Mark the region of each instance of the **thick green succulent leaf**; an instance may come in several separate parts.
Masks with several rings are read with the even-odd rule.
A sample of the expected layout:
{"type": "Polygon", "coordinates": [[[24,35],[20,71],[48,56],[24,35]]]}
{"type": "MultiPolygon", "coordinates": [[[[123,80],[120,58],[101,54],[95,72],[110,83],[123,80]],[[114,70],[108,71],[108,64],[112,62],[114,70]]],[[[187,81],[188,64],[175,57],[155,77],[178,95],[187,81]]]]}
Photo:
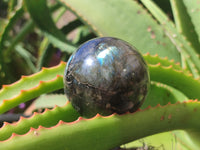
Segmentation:
{"type": "MultiPolygon", "coordinates": [[[[33,106],[37,109],[52,108],[56,105],[59,106],[63,106],[65,107],[57,107],[50,111],[46,110],[43,114],[39,114],[35,113],[32,117],[27,119],[25,118],[22,119],[13,125],[12,124],[4,123],[4,127],[0,129],[0,140],[4,140],[11,136],[12,133],[23,134],[25,134],[31,127],[36,128],[40,125],[47,127],[49,127],[56,124],[59,120],[68,121],[69,123],[69,120],[73,121],[77,115],[77,113],[72,107],[70,103],[65,106],[64,105],[65,103],[66,105],[67,100],[66,96],[61,94],[50,94],[46,95],[43,95],[36,99],[32,105],[33,106]],[[36,121],[36,120],[40,120],[41,121],[36,121]],[[50,119],[48,118],[51,117],[50,119]]],[[[170,102],[173,103],[180,101],[187,100],[187,98],[182,94],[176,90],[165,85],[159,84],[161,83],[156,83],[152,82],[149,94],[144,104],[141,108],[142,109],[146,108],[148,106],[164,105],[170,102]]]]}
{"type": "Polygon", "coordinates": [[[176,135],[178,141],[180,141],[180,143],[184,144],[186,148],[187,147],[189,150],[193,149],[191,150],[198,150],[199,148],[199,144],[198,146],[199,141],[197,141],[197,144],[191,137],[191,133],[186,131],[181,131],[183,132],[177,131],[172,132],[176,135]]]}
{"type": "Polygon", "coordinates": [[[56,106],[61,106],[65,105],[68,100],[66,96],[67,95],[61,94],[44,94],[46,95],[42,95],[34,101],[34,105],[36,109],[52,108],[56,106]]]}
{"type": "MultiPolygon", "coordinates": [[[[35,114],[30,118],[26,119],[26,118],[21,119],[21,120],[13,125],[5,123],[3,128],[0,129],[0,140],[4,140],[8,138],[13,133],[21,134],[25,134],[31,127],[36,128],[40,125],[47,127],[49,127],[56,124],[59,120],[67,121],[71,120],[77,116],[77,112],[74,110],[72,110],[72,107],[70,103],[65,106],[62,105],[66,104],[67,99],[65,95],[49,94],[47,95],[43,95],[36,99],[32,105],[33,106],[37,109],[51,108],[55,106],[56,105],[60,106],[59,105],[63,106],[64,107],[57,107],[52,110],[51,111],[47,110],[42,114],[35,114]],[[36,120],[40,120],[41,121],[36,121],[36,120]],[[51,117],[50,119],[48,118],[51,117]]],[[[163,85],[159,83],[152,83],[151,85],[151,89],[146,100],[144,104],[141,108],[142,109],[146,108],[148,106],[164,105],[170,102],[173,103],[180,101],[187,100],[187,98],[182,94],[176,90],[165,85],[163,85]]]]}
{"type": "Polygon", "coordinates": [[[100,0],[81,0],[83,1],[75,0],[60,0],[65,6],[73,11],[81,19],[89,26],[93,29],[95,33],[100,36],[111,36],[120,38],[132,44],[143,53],[147,53],[148,52],[153,55],[158,54],[161,58],[166,56],[170,59],[174,59],[176,62],[180,62],[180,57],[179,53],[173,43],[169,39],[169,38],[165,36],[165,33],[161,26],[150,16],[144,8],[139,5],[136,1],[128,0],[110,0],[108,1],[104,0],[98,1],[100,0]]]}
{"type": "Polygon", "coordinates": [[[44,68],[39,72],[33,75],[27,77],[23,76],[20,80],[15,83],[11,85],[4,85],[2,89],[0,91],[0,113],[2,113],[22,103],[37,97],[44,93],[46,93],[63,88],[63,77],[62,77],[64,73],[65,64],[66,63],[62,62],[57,66],[49,69],[44,68]]]}
{"type": "Polygon", "coordinates": [[[143,3],[149,10],[158,21],[159,21],[166,33],[166,34],[174,44],[180,52],[182,56],[182,64],[187,64],[187,65],[183,67],[187,67],[188,64],[189,69],[190,69],[194,76],[194,77],[198,78],[200,75],[200,60],[197,54],[193,48],[188,43],[186,39],[184,39],[184,35],[183,37],[179,32],[178,33],[174,25],[162,11],[150,0],[149,1],[143,0],[141,0],[143,3]]]}
{"type": "Polygon", "coordinates": [[[179,101],[180,102],[182,102],[188,100],[188,98],[182,93],[176,89],[167,85],[161,83],[155,82],[152,81],[151,84],[149,91],[149,92],[146,99],[140,109],[144,109],[148,107],[148,106],[152,106],[153,107],[159,104],[159,105],[163,106],[169,103],[171,103],[173,104],[179,101]]]}
{"type": "Polygon", "coordinates": [[[197,0],[196,1],[194,0],[193,1],[189,0],[183,0],[184,3],[187,9],[189,15],[190,15],[193,25],[194,23],[195,30],[198,35],[199,43],[200,41],[200,28],[199,23],[200,25],[200,18],[199,20],[200,16],[200,12],[199,14],[200,8],[200,2],[197,0]]]}
{"type": "Polygon", "coordinates": [[[191,76],[193,75],[184,74],[184,72],[182,71],[175,70],[170,66],[168,67],[164,67],[159,64],[155,65],[149,65],[150,77],[151,81],[154,81],[162,83],[170,86],[176,89],[177,89],[186,95],[188,98],[193,99],[199,99],[200,97],[200,93],[199,91],[200,87],[200,81],[199,79],[195,79],[191,76]]]}
{"type": "MultiPolygon", "coordinates": [[[[65,106],[61,107],[55,107],[55,108],[51,110],[45,109],[46,110],[42,113],[34,113],[34,115],[33,116],[29,118],[25,118],[21,117],[19,121],[13,124],[10,124],[5,122],[3,127],[0,130],[0,141],[6,140],[7,139],[14,133],[19,134],[23,134],[27,133],[30,129],[31,128],[38,128],[39,126],[48,127],[54,126],[61,120],[65,121],[66,122],[71,122],[77,119],[79,116],[78,112],[75,110],[74,109],[70,103],[67,103],[65,106]]],[[[1,142],[0,144],[1,146],[1,142]]]]}
{"type": "Polygon", "coordinates": [[[147,63],[148,64],[155,65],[159,64],[166,67],[172,66],[173,68],[173,69],[177,70],[182,71],[186,74],[191,74],[191,72],[185,68],[183,69],[180,65],[180,63],[175,63],[174,60],[168,60],[168,59],[167,57],[163,58],[159,57],[161,56],[155,55],[151,55],[148,53],[147,53],[143,55],[144,58],[147,63]]]}
{"type": "Polygon", "coordinates": [[[19,135],[13,134],[11,138],[1,143],[0,146],[1,149],[13,149],[18,150],[25,149],[30,150],[34,149],[40,150],[47,149],[51,150],[56,149],[80,150],[78,149],[89,150],[96,150],[109,149],[114,148],[120,145],[154,134],[167,131],[180,129],[189,130],[199,131],[200,122],[198,118],[200,114],[200,103],[196,101],[188,101],[188,102],[173,104],[166,105],[165,107],[161,107],[149,108],[145,110],[136,112],[132,114],[120,115],[113,115],[106,117],[98,116],[98,115],[91,119],[86,119],[80,118],[76,121],[72,123],[65,123],[61,121],[54,127],[48,128],[40,127],[36,129],[31,128],[27,134],[23,135],[19,135]]]}
{"type": "MultiPolygon", "coordinates": [[[[153,135],[146,138],[143,138],[125,145],[126,148],[137,147],[145,147],[145,146],[149,148],[151,147],[157,149],[172,149],[175,147],[182,150],[187,150],[196,149],[196,145],[191,141],[189,136],[186,132],[182,131],[177,131],[175,132],[169,132],[153,135]]],[[[140,109],[144,109],[150,106],[155,106],[159,104],[159,105],[163,106],[169,103],[173,104],[179,101],[180,102],[187,101],[188,99],[184,94],[172,87],[165,85],[161,83],[153,82],[151,82],[151,86],[147,97],[140,109]]]]}
{"type": "MultiPolygon", "coordinates": [[[[2,113],[18,105],[23,102],[25,102],[34,98],[35,98],[40,95],[46,93],[63,88],[63,77],[62,77],[64,73],[65,63],[61,62],[58,66],[48,69],[43,69],[42,71],[31,76],[26,77],[22,77],[22,79],[15,83],[9,86],[3,86],[3,87],[0,92],[0,113],[2,113]]],[[[181,70],[177,70],[173,69],[173,65],[167,66],[163,66],[160,64],[154,65],[148,64],[149,68],[151,81],[154,81],[162,83],[170,86],[173,87],[183,93],[189,98],[194,98],[192,99],[200,98],[200,94],[198,89],[200,89],[200,81],[199,79],[195,79],[190,75],[181,70]]],[[[170,62],[166,64],[173,63],[171,62],[170,62]]]]}
{"type": "Polygon", "coordinates": [[[173,15],[175,20],[175,24],[178,31],[178,32],[182,33],[191,44],[198,53],[200,53],[200,45],[197,34],[196,33],[193,25],[191,21],[191,19],[187,12],[186,8],[183,2],[184,1],[176,0],[170,0],[173,12],[173,15]]]}
{"type": "Polygon", "coordinates": [[[46,0],[40,0],[34,1],[36,0],[25,0],[25,3],[29,12],[31,16],[34,21],[38,26],[45,34],[52,43],[57,47],[64,51],[71,52],[75,51],[75,47],[69,43],[66,39],[64,34],[57,28],[51,17],[51,13],[46,3],[46,0]]]}
{"type": "Polygon", "coordinates": [[[182,130],[176,130],[178,131],[174,131],[166,132],[150,136],[138,140],[124,145],[124,147],[128,148],[139,147],[145,148],[147,147],[150,149],[167,150],[177,149],[178,150],[197,150],[198,148],[190,139],[190,138],[186,132],[182,130]],[[184,138],[184,142],[183,140],[184,138]]]}

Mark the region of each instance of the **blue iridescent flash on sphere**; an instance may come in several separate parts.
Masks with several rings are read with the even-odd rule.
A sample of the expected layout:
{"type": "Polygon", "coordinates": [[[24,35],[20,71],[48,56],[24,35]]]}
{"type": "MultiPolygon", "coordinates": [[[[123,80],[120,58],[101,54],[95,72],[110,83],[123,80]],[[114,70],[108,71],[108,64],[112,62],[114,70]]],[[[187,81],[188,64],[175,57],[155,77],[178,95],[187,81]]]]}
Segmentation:
{"type": "Polygon", "coordinates": [[[98,113],[102,115],[108,115],[114,113],[123,114],[123,113],[136,111],[141,105],[144,101],[148,91],[149,83],[149,75],[147,66],[143,58],[139,52],[128,43],[119,39],[110,37],[103,37],[91,40],[81,45],[72,55],[69,59],[66,68],[64,75],[64,84],[65,92],[69,100],[78,112],[83,116],[88,117],[92,117],[98,113]]]}

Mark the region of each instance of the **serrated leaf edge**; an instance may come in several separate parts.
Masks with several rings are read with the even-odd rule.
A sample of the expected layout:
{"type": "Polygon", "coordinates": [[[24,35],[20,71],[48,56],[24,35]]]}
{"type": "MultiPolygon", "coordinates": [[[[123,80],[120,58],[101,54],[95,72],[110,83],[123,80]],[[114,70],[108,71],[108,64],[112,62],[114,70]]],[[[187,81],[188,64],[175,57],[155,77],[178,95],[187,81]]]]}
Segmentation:
{"type": "MultiPolygon", "coordinates": [[[[12,135],[7,139],[3,141],[0,141],[0,143],[5,142],[11,140],[15,137],[25,136],[32,133],[33,131],[33,134],[37,136],[37,131],[39,131],[45,129],[50,129],[55,128],[62,125],[72,125],[78,123],[82,121],[87,121],[96,119],[101,118],[110,118],[115,116],[119,114],[114,114],[107,116],[103,116],[99,114],[97,114],[93,117],[88,119],[81,117],[80,117],[76,120],[72,122],[65,122],[61,120],[54,126],[53,127],[49,127],[49,128],[41,126],[41,125],[36,129],[31,127],[29,131],[26,133],[22,135],[16,134],[17,133],[12,133],[12,135]]],[[[170,103],[169,103],[166,105],[162,106],[159,104],[158,103],[155,107],[149,106],[147,108],[143,109],[144,110],[139,109],[135,112],[132,113],[128,112],[124,114],[118,116],[120,116],[129,114],[134,115],[136,113],[142,112],[146,111],[150,109],[162,108],[172,105],[174,105],[188,103],[200,103],[197,99],[193,100],[192,99],[182,102],[178,102],[174,104],[170,103]]],[[[5,123],[4,126],[8,125],[10,123],[5,123]]],[[[171,116],[168,116],[169,121],[171,118],[171,116]]],[[[23,117],[21,117],[21,120],[26,119],[23,117]]],[[[161,122],[163,118],[161,116],[160,120],[161,122]]],[[[36,116],[39,113],[35,113],[36,116]]],[[[48,109],[45,111],[49,111],[48,109]]],[[[20,121],[19,119],[18,124],[20,121]]]]}

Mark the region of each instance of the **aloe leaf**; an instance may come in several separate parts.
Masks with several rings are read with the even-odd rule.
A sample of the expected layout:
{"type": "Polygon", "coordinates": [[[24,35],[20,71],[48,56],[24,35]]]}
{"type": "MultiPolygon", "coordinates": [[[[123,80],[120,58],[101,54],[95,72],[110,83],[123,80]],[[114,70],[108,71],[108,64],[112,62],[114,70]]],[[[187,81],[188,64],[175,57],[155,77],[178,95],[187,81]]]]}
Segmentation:
{"type": "Polygon", "coordinates": [[[174,27],[174,25],[162,11],[150,0],[149,1],[143,0],[141,0],[144,5],[149,9],[155,18],[159,21],[166,33],[166,34],[174,44],[180,52],[183,57],[183,61],[189,63],[189,66],[192,71],[196,73],[194,74],[193,75],[197,78],[198,78],[200,74],[200,60],[196,52],[195,51],[188,43],[181,34],[177,32],[177,31],[174,27]]]}
{"type": "Polygon", "coordinates": [[[24,134],[30,130],[30,128],[37,128],[41,125],[44,127],[49,127],[54,126],[61,120],[65,121],[66,122],[71,122],[77,119],[79,116],[78,112],[75,110],[74,109],[70,103],[67,103],[65,106],[61,107],[53,107],[55,108],[51,110],[45,109],[46,110],[42,113],[34,113],[34,115],[29,118],[25,118],[21,117],[19,121],[13,124],[11,124],[4,122],[4,124],[2,128],[0,130],[0,141],[2,141],[8,139],[13,133],[20,134],[24,134]]]}
{"type": "Polygon", "coordinates": [[[149,65],[150,76],[151,80],[165,84],[177,89],[186,95],[188,98],[193,99],[200,98],[200,92],[199,94],[200,85],[200,81],[199,79],[195,79],[190,75],[185,74],[181,71],[175,70],[170,66],[168,67],[164,67],[159,64],[155,65],[149,65]]]}
{"type": "Polygon", "coordinates": [[[199,13],[200,9],[200,4],[199,6],[200,2],[198,0],[194,1],[187,0],[183,0],[183,2],[185,5],[187,9],[187,11],[191,18],[193,25],[194,23],[195,30],[198,35],[199,43],[200,41],[200,26],[199,28],[200,20],[199,21],[200,15],[199,13]]]}
{"type": "MultiPolygon", "coordinates": [[[[37,66],[37,70],[39,70],[44,66],[48,66],[50,60],[53,53],[49,50],[53,49],[53,46],[47,37],[45,36],[41,42],[39,48],[38,59],[37,66]]],[[[60,10],[59,9],[61,5],[58,3],[56,3],[56,4],[51,7],[50,6],[50,11],[53,12],[57,10],[60,10]]],[[[60,19],[60,15],[64,14],[63,13],[63,11],[61,8],[61,12],[59,11],[59,15],[54,19],[55,22],[59,20],[60,19]]]]}
{"type": "MultiPolygon", "coordinates": [[[[56,119],[58,123],[59,119],[65,121],[71,117],[68,116],[72,115],[73,116],[71,111],[74,113],[75,117],[77,113],[72,110],[72,106],[69,102],[67,105],[61,108],[57,108],[56,106],[55,113],[53,109],[50,113],[47,109],[41,116],[39,114],[35,115],[28,119],[24,118],[19,121],[13,125],[5,123],[4,127],[0,130],[0,140],[4,140],[9,137],[12,133],[24,134],[27,132],[28,128],[34,127],[35,128],[39,126],[40,125],[47,127],[51,126],[54,123],[55,126],[56,119]],[[55,121],[50,120],[45,117],[49,117],[54,118],[55,121]],[[66,119],[61,118],[57,116],[66,116],[66,119]],[[66,109],[70,108],[70,112],[66,109]],[[39,122],[33,120],[40,120],[39,122]],[[52,122],[50,124],[46,124],[50,122],[52,122]],[[48,115],[49,112],[51,115],[48,115]],[[21,131],[22,126],[23,130],[21,131]],[[43,121],[43,117],[45,118],[43,121]]],[[[187,100],[187,98],[182,94],[176,90],[165,85],[158,83],[154,83],[154,81],[151,85],[151,89],[146,100],[144,104],[141,108],[142,109],[146,108],[148,106],[156,106],[157,104],[164,105],[170,102],[173,103],[180,101],[187,100]]],[[[55,106],[56,105],[63,105],[65,104],[67,99],[65,95],[49,94],[51,95],[43,95],[34,101],[34,105],[36,109],[45,108],[51,108],[55,106]]]]}
{"type": "Polygon", "coordinates": [[[65,123],[61,121],[54,127],[48,128],[40,127],[36,129],[31,128],[27,134],[23,135],[19,135],[13,134],[11,138],[1,143],[0,146],[1,149],[25,149],[29,150],[34,149],[42,150],[43,149],[69,149],[77,150],[81,149],[86,150],[94,150],[110,149],[129,142],[154,134],[171,130],[182,129],[186,130],[191,129],[199,131],[200,122],[198,121],[199,111],[194,111],[200,109],[200,103],[196,101],[188,101],[190,102],[179,103],[171,105],[170,104],[164,107],[160,107],[150,108],[142,111],[138,111],[132,114],[120,115],[113,115],[106,117],[102,117],[98,115],[91,119],[84,119],[80,118],[73,123],[65,123]]]}
{"type": "Polygon", "coordinates": [[[173,69],[177,70],[184,71],[185,74],[191,74],[191,72],[185,68],[184,70],[180,65],[180,63],[175,63],[174,60],[168,60],[168,59],[167,57],[163,58],[159,57],[161,56],[155,55],[151,55],[148,53],[147,53],[143,55],[144,58],[147,63],[153,65],[161,64],[163,66],[167,67],[172,66],[173,68],[173,69]]]}
{"type": "Polygon", "coordinates": [[[111,36],[120,38],[132,44],[144,54],[148,52],[152,55],[157,54],[161,57],[165,57],[166,55],[169,59],[173,59],[177,62],[180,62],[180,57],[179,53],[176,48],[166,36],[164,31],[151,16],[147,13],[145,9],[139,5],[136,1],[126,0],[111,0],[107,1],[89,0],[77,1],[79,0],[60,0],[63,4],[65,6],[73,11],[79,18],[83,20],[85,24],[92,28],[95,33],[100,36],[111,36]]]}
{"type": "MultiPolygon", "coordinates": [[[[66,120],[70,121],[69,120],[71,117],[68,116],[72,115],[72,120],[76,115],[77,117],[77,112],[75,112],[72,108],[71,104],[69,103],[65,106],[62,105],[66,104],[66,100],[67,100],[65,95],[50,94],[51,95],[43,95],[39,97],[39,98],[35,100],[33,105],[38,109],[42,108],[51,108],[55,106],[55,105],[62,106],[64,106],[62,108],[58,107],[55,108],[49,112],[49,110],[46,110],[45,113],[41,114],[35,114],[30,118],[26,119],[25,117],[16,123],[14,125],[5,123],[3,128],[0,131],[0,140],[4,140],[8,138],[12,133],[23,134],[25,134],[28,130],[30,127],[36,128],[40,125],[47,127],[54,125],[60,120],[66,121],[66,120]],[[47,117],[51,117],[55,120],[53,121],[47,117]],[[34,121],[36,120],[41,120],[39,121],[34,121]],[[74,115],[71,114],[74,113],[74,115]],[[66,116],[65,118],[63,117],[66,116]]],[[[148,106],[155,106],[158,104],[164,105],[170,102],[173,103],[180,101],[187,100],[187,98],[174,89],[162,84],[153,82],[151,85],[151,89],[146,100],[144,104],[141,108],[142,109],[146,108],[148,106]]]]}
{"type": "MultiPolygon", "coordinates": [[[[161,149],[168,150],[172,149],[183,150],[195,150],[199,148],[190,140],[190,139],[185,131],[181,130],[176,130],[178,131],[173,131],[161,133],[143,138],[125,145],[124,146],[125,147],[127,148],[140,147],[138,148],[142,147],[146,148],[147,147],[149,148],[163,150],[161,149]],[[184,141],[182,139],[183,137],[184,141]]],[[[121,146],[123,147],[123,145],[121,146]]]]}
{"type": "Polygon", "coordinates": [[[65,105],[68,100],[66,96],[67,95],[61,94],[44,94],[46,95],[42,95],[34,101],[34,105],[36,109],[52,108],[56,106],[61,106],[65,105]],[[47,102],[48,100],[48,104],[47,102]]]}
{"type": "Polygon", "coordinates": [[[17,82],[12,85],[4,85],[0,92],[0,113],[2,113],[18,105],[23,102],[25,102],[34,98],[44,93],[52,92],[52,91],[63,88],[63,80],[62,76],[64,71],[65,66],[65,62],[61,62],[58,66],[50,68],[50,69],[43,68],[42,71],[39,72],[31,76],[24,77],[24,76],[17,82]]]}
{"type": "Polygon", "coordinates": [[[148,107],[148,106],[152,106],[153,107],[159,104],[159,105],[163,106],[169,103],[171,103],[173,104],[179,101],[180,102],[182,102],[188,100],[188,98],[182,93],[176,89],[167,85],[157,82],[152,81],[151,84],[149,91],[149,92],[146,99],[143,104],[140,108],[140,109],[144,109],[148,107]]]}
{"type": "Polygon", "coordinates": [[[184,5],[183,1],[177,0],[170,0],[171,6],[172,6],[173,14],[175,21],[176,27],[178,31],[178,32],[182,33],[191,44],[198,53],[200,53],[199,46],[200,48],[200,43],[199,43],[197,34],[196,33],[193,25],[191,21],[191,19],[186,10],[186,6],[184,5]]]}
{"type": "Polygon", "coordinates": [[[177,141],[179,141],[181,143],[190,150],[190,149],[194,150],[199,149],[199,147],[197,143],[199,143],[199,140],[196,144],[194,141],[193,139],[192,141],[190,134],[191,136],[190,132],[184,131],[173,131],[173,134],[175,134],[177,139],[177,141]]]}
{"type": "MultiPolygon", "coordinates": [[[[65,65],[66,64],[62,62],[56,67],[48,69],[44,69],[40,72],[28,77],[22,77],[22,79],[15,83],[9,86],[3,86],[2,90],[0,92],[0,103],[1,101],[0,109],[0,113],[2,113],[20,104],[21,103],[37,97],[38,96],[44,93],[46,93],[59,89],[63,88],[63,78],[62,76],[64,71],[65,65]]],[[[184,71],[178,70],[173,69],[172,66],[163,66],[159,63],[160,64],[154,65],[148,64],[149,68],[151,81],[154,81],[162,83],[177,89],[178,90],[183,93],[189,98],[194,98],[192,99],[200,98],[200,94],[198,90],[199,88],[200,90],[200,80],[198,79],[194,79],[191,75],[187,74],[184,73],[184,71]]]]}
{"type": "Polygon", "coordinates": [[[75,47],[66,40],[65,36],[56,26],[51,17],[51,14],[49,8],[47,7],[46,0],[37,0],[37,2],[34,0],[26,0],[24,1],[31,16],[34,21],[40,28],[45,34],[52,43],[57,47],[64,51],[71,52],[73,52],[75,48],[75,47]]]}

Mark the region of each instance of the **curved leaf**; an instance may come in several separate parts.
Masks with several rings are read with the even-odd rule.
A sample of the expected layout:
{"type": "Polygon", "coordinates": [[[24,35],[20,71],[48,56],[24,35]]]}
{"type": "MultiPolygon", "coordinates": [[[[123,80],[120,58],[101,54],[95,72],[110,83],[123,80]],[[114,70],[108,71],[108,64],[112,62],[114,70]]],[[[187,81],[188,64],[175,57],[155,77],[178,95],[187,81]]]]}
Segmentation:
{"type": "Polygon", "coordinates": [[[143,53],[147,53],[148,52],[152,55],[157,54],[161,57],[168,56],[169,59],[173,59],[177,62],[180,62],[180,57],[179,53],[176,48],[170,40],[165,35],[165,33],[161,26],[159,26],[155,20],[147,13],[145,9],[140,6],[136,1],[128,0],[111,0],[107,1],[103,0],[99,1],[100,0],[81,0],[83,1],[75,0],[60,0],[63,4],[65,6],[70,9],[88,25],[100,36],[111,36],[120,38],[132,44],[143,53]]]}
{"type": "Polygon", "coordinates": [[[169,103],[171,103],[173,104],[179,101],[180,102],[182,102],[188,100],[188,98],[182,93],[174,88],[164,84],[152,81],[151,84],[148,95],[147,95],[146,99],[140,109],[144,109],[150,106],[153,107],[159,104],[159,105],[163,106],[169,103]]]}
{"type": "Polygon", "coordinates": [[[168,85],[177,89],[186,95],[188,98],[193,99],[200,98],[200,91],[199,93],[200,85],[200,81],[199,79],[195,79],[190,75],[185,74],[181,71],[174,70],[172,67],[173,66],[165,67],[164,67],[159,64],[155,65],[149,65],[150,77],[152,81],[155,81],[168,85]]]}
{"type": "MultiPolygon", "coordinates": [[[[46,109],[46,110],[43,114],[39,114],[35,113],[32,117],[27,119],[25,118],[22,119],[16,123],[12,125],[13,124],[4,123],[4,127],[0,129],[0,140],[4,140],[8,138],[12,133],[23,134],[25,134],[28,130],[28,129],[32,127],[35,128],[39,127],[39,125],[41,125],[45,127],[49,127],[54,125],[60,120],[66,121],[69,122],[69,120],[73,121],[74,117],[77,116],[77,112],[73,109],[70,103],[69,102],[66,106],[62,107],[61,108],[57,107],[50,111],[46,109]],[[36,121],[36,120],[40,120],[41,121],[36,121]]],[[[164,105],[170,102],[173,103],[180,101],[187,100],[187,97],[186,97],[182,94],[176,90],[163,84],[157,83],[152,82],[149,94],[142,107],[140,108],[142,109],[146,108],[148,106],[156,106],[157,104],[164,105]]],[[[60,104],[59,101],[61,100],[66,103],[66,96],[64,95],[46,95],[38,98],[34,103],[34,105],[38,108],[45,108],[43,107],[44,105],[47,109],[50,106],[55,106],[55,104],[60,104]]]]}
{"type": "Polygon", "coordinates": [[[25,0],[25,3],[30,14],[35,23],[36,23],[45,34],[52,43],[63,51],[72,52],[75,50],[75,47],[69,43],[66,39],[64,34],[57,28],[51,17],[51,14],[48,7],[47,8],[46,0],[36,0],[38,1],[32,0],[25,0]]]}
{"type": "Polygon", "coordinates": [[[195,30],[198,34],[199,41],[200,43],[200,25],[199,27],[200,22],[199,17],[200,19],[200,12],[199,14],[200,8],[200,2],[198,0],[194,1],[187,0],[183,0],[183,2],[185,5],[187,9],[189,15],[190,15],[193,25],[194,23],[195,30]]]}
{"type": "Polygon", "coordinates": [[[21,117],[19,121],[17,123],[11,124],[4,122],[4,124],[2,128],[0,130],[0,141],[2,141],[8,139],[13,133],[20,134],[24,134],[30,130],[30,128],[37,128],[41,125],[44,127],[49,127],[54,126],[61,120],[65,121],[66,122],[71,122],[77,119],[79,115],[74,109],[70,103],[67,103],[65,106],[61,107],[56,107],[52,110],[50,110],[46,109],[42,114],[36,113],[31,117],[29,118],[25,118],[21,117]]]}
{"type": "Polygon", "coordinates": [[[144,148],[148,147],[149,149],[164,150],[197,150],[198,148],[190,139],[190,138],[186,132],[182,130],[176,130],[178,131],[173,131],[161,133],[143,138],[125,145],[126,148],[140,147],[144,148]],[[183,140],[184,138],[184,142],[183,140]]]}
{"type": "Polygon", "coordinates": [[[31,76],[24,77],[24,76],[17,82],[11,85],[4,85],[2,89],[0,91],[0,113],[2,113],[18,105],[23,102],[25,102],[34,98],[44,93],[52,92],[52,91],[63,88],[63,78],[62,78],[65,66],[65,62],[61,62],[58,66],[50,68],[50,69],[43,68],[43,70],[31,76]]]}
{"type": "MultiPolygon", "coordinates": [[[[17,106],[21,103],[37,97],[38,96],[44,93],[50,92],[59,89],[63,88],[63,80],[62,76],[64,71],[65,65],[65,63],[61,62],[61,64],[56,67],[55,67],[48,69],[44,69],[40,72],[28,77],[22,77],[22,79],[15,83],[9,86],[3,86],[2,90],[0,92],[0,113],[2,113],[8,110],[13,107],[17,106]]],[[[172,65],[166,67],[159,64],[155,65],[148,64],[149,68],[151,81],[155,81],[168,85],[177,89],[181,92],[185,94],[188,98],[200,98],[200,91],[199,93],[200,85],[200,81],[199,79],[195,79],[190,75],[184,73],[184,71],[178,70],[174,70],[172,66],[172,65]]]]}
{"type": "Polygon", "coordinates": [[[118,146],[141,138],[150,135],[171,130],[182,129],[186,130],[191,129],[199,131],[200,129],[199,114],[200,116],[200,103],[196,101],[189,101],[189,102],[173,104],[162,107],[150,108],[142,111],[138,111],[132,114],[120,115],[112,115],[107,117],[103,117],[98,115],[91,119],[86,119],[80,118],[76,121],[72,123],[65,123],[61,121],[54,127],[48,128],[40,127],[36,129],[31,128],[27,134],[19,136],[20,135],[13,134],[11,138],[3,142],[1,142],[0,147],[2,149],[11,149],[20,150],[22,149],[31,150],[35,149],[40,150],[47,149],[51,150],[56,149],[81,150],[96,150],[109,149],[114,148],[118,146]]]}
{"type": "Polygon", "coordinates": [[[180,52],[180,53],[182,56],[182,64],[183,64],[187,63],[189,68],[193,74],[196,78],[200,77],[200,60],[197,54],[193,48],[188,43],[186,39],[184,39],[184,35],[183,37],[179,32],[178,33],[174,25],[162,11],[150,0],[148,1],[142,0],[143,4],[150,10],[153,15],[160,23],[165,31],[166,34],[174,44],[180,52]]]}
{"type": "Polygon", "coordinates": [[[19,6],[16,11],[11,13],[7,21],[8,22],[3,24],[5,25],[1,28],[4,30],[1,30],[0,35],[0,56],[2,53],[2,51],[5,45],[4,46],[5,42],[5,41],[8,36],[9,31],[11,30],[14,24],[17,20],[24,12],[24,10],[22,6],[19,6]]]}
{"type": "Polygon", "coordinates": [[[67,95],[61,94],[45,94],[43,95],[42,95],[34,101],[35,110],[36,109],[52,108],[54,108],[56,106],[64,106],[68,100],[66,96],[67,95]]]}
{"type": "MultiPolygon", "coordinates": [[[[27,119],[25,118],[22,119],[16,123],[12,125],[13,124],[4,123],[4,127],[0,129],[0,140],[4,140],[8,138],[12,133],[23,134],[25,134],[28,130],[30,127],[36,128],[40,125],[44,126],[45,127],[49,127],[56,124],[59,120],[61,120],[69,122],[69,118],[72,122],[75,115],[76,116],[77,116],[77,112],[73,109],[70,103],[63,107],[57,107],[50,111],[46,110],[43,114],[39,114],[35,113],[32,117],[27,119]],[[36,120],[40,120],[41,121],[36,121],[36,120]]],[[[156,106],[157,104],[164,105],[170,102],[173,103],[180,101],[187,100],[187,98],[179,92],[176,90],[165,85],[158,83],[153,83],[152,82],[150,91],[146,100],[141,108],[142,109],[146,108],[148,106],[156,106]]],[[[64,101],[65,104],[66,102],[66,96],[64,95],[46,95],[38,98],[34,103],[34,105],[38,108],[45,108],[43,107],[44,105],[47,109],[50,106],[55,106],[55,104],[61,104],[56,101],[58,101],[62,100],[62,105],[64,101]]]]}
{"type": "Polygon", "coordinates": [[[186,74],[191,74],[190,71],[185,68],[184,70],[180,65],[180,63],[175,63],[174,60],[168,60],[168,59],[167,57],[163,58],[159,57],[161,56],[155,55],[151,55],[148,53],[144,54],[143,56],[145,60],[148,64],[153,65],[161,64],[163,66],[167,67],[172,66],[173,68],[173,69],[182,71],[186,74]]]}
{"type": "Polygon", "coordinates": [[[176,27],[178,31],[178,32],[182,33],[191,44],[193,46],[196,51],[196,52],[200,53],[199,46],[200,48],[200,43],[199,43],[197,34],[196,33],[193,25],[191,21],[191,19],[187,12],[186,8],[183,1],[177,0],[170,0],[171,6],[172,6],[173,14],[175,21],[176,27]]]}

